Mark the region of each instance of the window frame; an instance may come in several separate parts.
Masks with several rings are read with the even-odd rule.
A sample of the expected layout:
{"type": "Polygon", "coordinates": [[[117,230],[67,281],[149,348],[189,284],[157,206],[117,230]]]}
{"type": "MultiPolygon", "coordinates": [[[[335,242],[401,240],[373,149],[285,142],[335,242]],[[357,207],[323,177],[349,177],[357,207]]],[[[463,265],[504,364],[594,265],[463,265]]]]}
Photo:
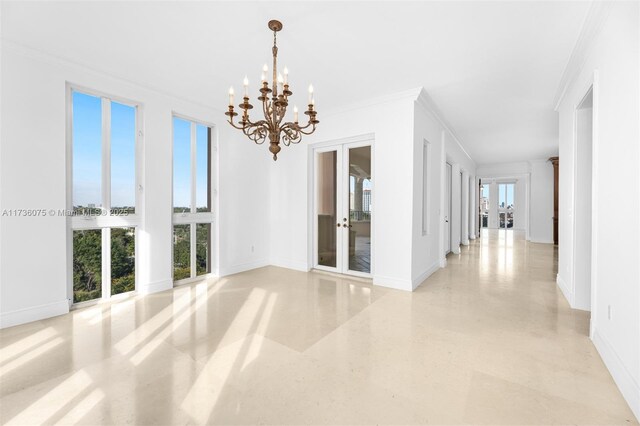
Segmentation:
{"type": "Polygon", "coordinates": [[[139,242],[138,231],[143,213],[143,175],[144,138],[143,103],[72,83],[66,82],[65,88],[66,108],[65,126],[66,156],[66,198],[65,202],[67,275],[67,297],[70,308],[78,308],[111,300],[128,297],[137,291],[139,283],[139,242]],[[101,102],[101,199],[104,215],[96,216],[74,215],[73,210],[73,96],[75,92],[99,98],[101,102]],[[112,101],[135,108],[135,148],[134,173],[135,213],[126,215],[114,215],[111,208],[111,107],[112,101]],[[101,297],[86,301],[74,303],[73,282],[73,231],[100,229],[102,257],[101,274],[101,297]],[[111,228],[134,228],[135,286],[133,291],[111,295],[111,228]]]}
{"type": "Polygon", "coordinates": [[[172,111],[171,120],[171,203],[170,208],[172,217],[171,226],[171,266],[173,285],[177,286],[190,283],[217,276],[217,261],[219,252],[217,242],[217,229],[215,221],[217,212],[217,175],[219,168],[217,152],[217,143],[216,126],[211,123],[172,111]],[[174,121],[175,118],[189,122],[190,126],[190,212],[174,212],[174,195],[175,131],[174,121]],[[210,171],[209,176],[209,195],[210,203],[208,212],[197,212],[197,125],[208,127],[210,133],[209,156],[210,171]],[[178,280],[174,280],[174,225],[190,225],[190,277],[178,280]],[[197,224],[210,224],[209,243],[209,249],[208,256],[210,260],[210,272],[198,276],[196,263],[197,253],[197,224]]]}

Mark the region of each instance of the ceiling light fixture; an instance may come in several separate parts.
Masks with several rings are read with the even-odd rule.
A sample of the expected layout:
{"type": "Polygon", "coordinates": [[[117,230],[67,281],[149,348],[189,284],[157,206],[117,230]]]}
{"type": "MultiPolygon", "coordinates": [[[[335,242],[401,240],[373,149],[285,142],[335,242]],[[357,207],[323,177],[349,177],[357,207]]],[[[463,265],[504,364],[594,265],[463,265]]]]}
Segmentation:
{"type": "Polygon", "coordinates": [[[280,142],[287,146],[299,143],[302,139],[302,135],[311,135],[319,122],[316,118],[315,104],[312,85],[309,86],[308,109],[303,113],[309,116],[308,123],[301,127],[298,122],[298,109],[294,105],[293,116],[293,122],[282,122],[286,114],[288,103],[288,99],[293,93],[289,90],[288,77],[288,70],[285,66],[281,75],[277,70],[277,57],[278,49],[276,43],[276,34],[283,28],[282,23],[276,20],[270,20],[267,26],[274,32],[274,44],[272,49],[273,59],[273,74],[272,85],[270,89],[267,77],[268,67],[265,63],[262,72],[262,86],[260,90],[260,95],[257,99],[262,102],[264,118],[254,122],[249,119],[249,110],[254,107],[249,103],[248,80],[246,75],[243,82],[244,90],[243,102],[238,105],[243,111],[238,124],[234,124],[234,117],[238,115],[234,110],[234,91],[232,86],[229,90],[229,103],[228,112],[224,113],[229,117],[228,122],[235,128],[243,131],[246,136],[257,144],[263,144],[268,136],[270,144],[269,148],[275,162],[281,149],[280,142]]]}

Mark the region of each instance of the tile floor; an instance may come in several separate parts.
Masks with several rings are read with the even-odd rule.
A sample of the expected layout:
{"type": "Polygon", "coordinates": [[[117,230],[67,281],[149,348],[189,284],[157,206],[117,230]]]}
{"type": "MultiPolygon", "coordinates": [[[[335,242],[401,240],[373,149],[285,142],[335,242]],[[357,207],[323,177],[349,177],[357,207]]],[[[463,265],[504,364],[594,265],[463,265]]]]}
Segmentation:
{"type": "Polygon", "coordinates": [[[161,293],[77,310],[67,315],[0,331],[0,424],[78,423],[83,424],[418,424],[637,424],[588,337],[588,313],[570,310],[554,282],[558,254],[553,246],[527,243],[514,231],[493,231],[463,249],[462,254],[448,256],[449,267],[439,270],[413,293],[384,289],[355,279],[269,267],[161,293]]]}

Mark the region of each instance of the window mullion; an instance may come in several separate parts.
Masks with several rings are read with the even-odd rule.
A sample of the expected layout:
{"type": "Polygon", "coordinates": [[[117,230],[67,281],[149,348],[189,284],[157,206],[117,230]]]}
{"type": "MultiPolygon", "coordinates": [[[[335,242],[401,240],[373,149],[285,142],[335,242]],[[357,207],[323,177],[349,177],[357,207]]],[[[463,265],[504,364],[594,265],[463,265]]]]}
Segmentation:
{"type": "Polygon", "coordinates": [[[196,183],[197,179],[196,170],[197,165],[196,163],[197,159],[196,146],[196,123],[191,121],[191,130],[190,134],[191,138],[190,142],[191,152],[190,150],[191,174],[191,207],[191,212],[196,214],[196,183]]]}
{"type": "Polygon", "coordinates": [[[102,207],[108,212],[110,212],[111,202],[111,119],[111,101],[103,96],[102,101],[102,203],[102,207]]]}
{"type": "Polygon", "coordinates": [[[108,299],[111,295],[111,228],[102,228],[102,257],[101,255],[102,263],[102,275],[102,299],[108,299]]]}
{"type": "Polygon", "coordinates": [[[190,270],[191,268],[190,274],[191,278],[195,278],[197,274],[196,261],[196,224],[191,222],[190,227],[190,270]]]}

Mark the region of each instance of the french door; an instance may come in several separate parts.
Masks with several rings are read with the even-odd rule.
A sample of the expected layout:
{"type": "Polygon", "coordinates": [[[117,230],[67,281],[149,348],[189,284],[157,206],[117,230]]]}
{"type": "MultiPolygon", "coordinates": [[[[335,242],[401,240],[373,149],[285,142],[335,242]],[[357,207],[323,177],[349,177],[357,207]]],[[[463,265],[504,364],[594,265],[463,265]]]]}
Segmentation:
{"type": "Polygon", "coordinates": [[[315,191],[314,189],[314,267],[318,269],[367,277],[371,275],[371,246],[372,192],[373,188],[372,177],[371,142],[358,142],[334,146],[314,149],[315,191]]]}
{"type": "Polygon", "coordinates": [[[508,229],[513,228],[514,222],[514,215],[515,207],[514,203],[515,183],[500,183],[498,186],[498,208],[499,228],[508,229]]]}

